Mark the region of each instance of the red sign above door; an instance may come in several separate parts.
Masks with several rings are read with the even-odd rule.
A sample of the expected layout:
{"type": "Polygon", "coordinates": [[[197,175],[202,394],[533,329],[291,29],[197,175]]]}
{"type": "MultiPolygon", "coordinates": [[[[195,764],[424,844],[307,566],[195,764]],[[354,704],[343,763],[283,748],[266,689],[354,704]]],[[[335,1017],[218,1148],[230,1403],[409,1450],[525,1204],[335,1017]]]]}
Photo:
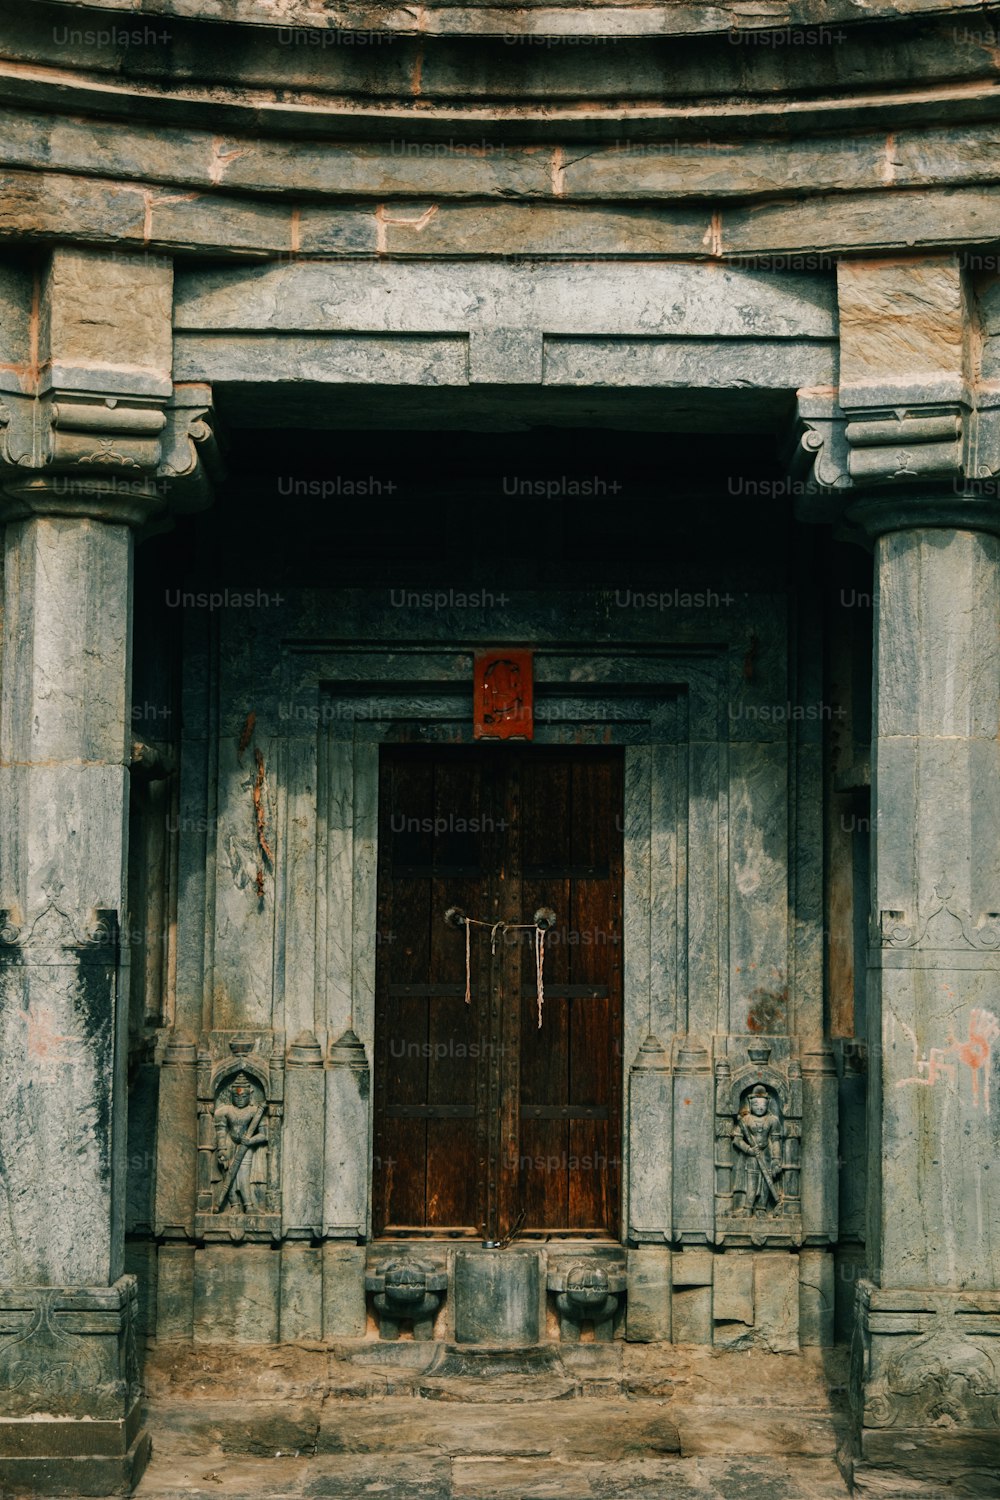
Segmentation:
{"type": "Polygon", "coordinates": [[[474,739],[533,739],[533,652],[529,650],[498,650],[476,653],[474,664],[474,739]]]}

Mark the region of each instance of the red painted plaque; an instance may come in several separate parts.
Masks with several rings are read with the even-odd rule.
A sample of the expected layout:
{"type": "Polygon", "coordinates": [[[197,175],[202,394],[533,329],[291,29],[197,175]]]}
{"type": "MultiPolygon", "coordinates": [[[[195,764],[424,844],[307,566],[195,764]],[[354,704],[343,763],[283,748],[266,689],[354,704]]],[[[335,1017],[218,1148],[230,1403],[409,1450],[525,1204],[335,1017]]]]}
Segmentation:
{"type": "Polygon", "coordinates": [[[474,739],[533,739],[533,653],[529,650],[498,650],[476,653],[474,664],[474,739]]]}

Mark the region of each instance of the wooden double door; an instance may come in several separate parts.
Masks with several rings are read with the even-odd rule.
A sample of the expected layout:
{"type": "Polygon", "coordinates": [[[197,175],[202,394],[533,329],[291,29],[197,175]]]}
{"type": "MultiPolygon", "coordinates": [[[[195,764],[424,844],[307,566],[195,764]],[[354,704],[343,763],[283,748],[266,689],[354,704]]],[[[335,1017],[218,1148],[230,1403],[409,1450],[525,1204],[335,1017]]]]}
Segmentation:
{"type": "Polygon", "coordinates": [[[377,1236],[455,1235],[500,1240],[518,1224],[520,1236],[619,1237],[621,1113],[623,764],[620,750],[478,745],[473,748],[385,747],[380,768],[379,902],[376,983],[374,1223],[377,1236]],[[540,1027],[535,930],[516,928],[547,907],[556,915],[544,945],[540,1027]],[[454,907],[484,926],[445,921],[454,907]]]}

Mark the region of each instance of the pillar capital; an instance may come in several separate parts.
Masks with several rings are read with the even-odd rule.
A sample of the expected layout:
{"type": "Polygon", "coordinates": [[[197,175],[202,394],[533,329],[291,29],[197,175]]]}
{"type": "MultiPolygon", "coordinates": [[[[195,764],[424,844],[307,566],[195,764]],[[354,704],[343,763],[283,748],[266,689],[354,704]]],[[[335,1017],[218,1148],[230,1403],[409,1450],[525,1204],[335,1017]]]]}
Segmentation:
{"type": "Polygon", "coordinates": [[[211,500],[211,482],[217,463],[213,433],[212,394],[208,385],[173,381],[173,267],[168,258],[112,252],[102,247],[55,246],[40,265],[33,286],[24,283],[16,310],[21,344],[18,362],[0,368],[0,522],[38,517],[86,518],[136,529],[162,528],[169,513],[202,508],[211,500]]]}
{"type": "Polygon", "coordinates": [[[838,525],[846,538],[870,545],[889,533],[938,528],[1000,535],[1000,403],[994,390],[976,378],[977,303],[956,255],[943,255],[840,263],[837,276],[840,331],[840,385],[799,391],[790,460],[799,519],[838,525]]]}
{"type": "Polygon", "coordinates": [[[833,524],[849,539],[871,546],[879,537],[895,532],[937,528],[1000,534],[1000,464],[991,458],[994,436],[1000,455],[1000,411],[981,411],[960,403],[890,408],[843,409],[831,393],[800,392],[789,465],[796,482],[796,513],[800,521],[833,524]]]}
{"type": "Polygon", "coordinates": [[[0,522],[43,516],[88,518],[138,529],[162,523],[166,513],[199,509],[210,503],[212,480],[219,468],[210,388],[199,384],[171,387],[167,395],[68,389],[51,386],[37,397],[7,394],[0,398],[0,522]]]}

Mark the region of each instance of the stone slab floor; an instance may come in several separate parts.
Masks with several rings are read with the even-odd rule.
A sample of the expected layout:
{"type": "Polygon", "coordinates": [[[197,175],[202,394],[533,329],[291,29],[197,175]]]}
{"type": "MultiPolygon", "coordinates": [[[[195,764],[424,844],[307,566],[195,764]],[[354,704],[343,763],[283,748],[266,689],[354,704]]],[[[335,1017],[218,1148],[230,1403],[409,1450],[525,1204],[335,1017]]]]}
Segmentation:
{"type": "MultiPolygon", "coordinates": [[[[154,1458],[136,1493],[138,1500],[453,1500],[846,1500],[848,1490],[834,1457],[846,1423],[844,1351],[794,1355],[625,1346],[581,1347],[517,1361],[485,1355],[479,1366],[469,1352],[434,1346],[369,1346],[362,1349],[240,1348],[152,1350],[145,1365],[154,1458]]],[[[881,1500],[918,1495],[937,1500],[961,1494],[961,1486],[898,1489],[883,1481],[862,1491],[881,1500]]]]}

